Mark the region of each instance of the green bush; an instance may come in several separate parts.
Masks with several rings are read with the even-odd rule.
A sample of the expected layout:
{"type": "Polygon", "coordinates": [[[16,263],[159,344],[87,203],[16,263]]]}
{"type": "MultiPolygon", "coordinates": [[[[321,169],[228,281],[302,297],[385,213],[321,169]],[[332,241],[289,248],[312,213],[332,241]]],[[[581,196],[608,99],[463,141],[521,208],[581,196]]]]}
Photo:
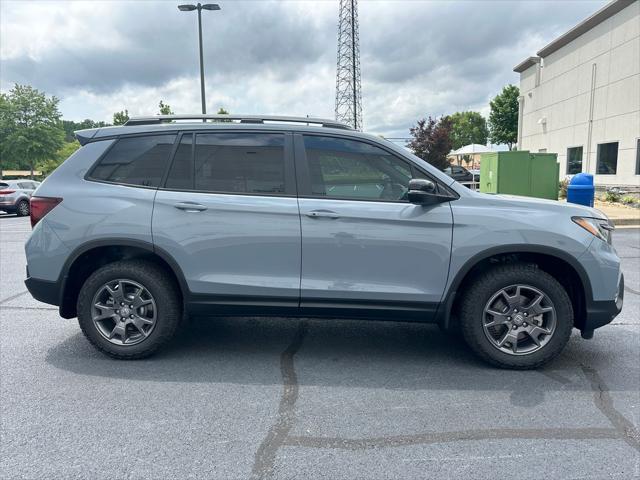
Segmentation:
{"type": "Polygon", "coordinates": [[[628,196],[624,196],[621,200],[623,204],[629,205],[633,205],[637,203],[638,203],[638,199],[631,195],[626,195],[628,196]]]}
{"type": "Polygon", "coordinates": [[[620,193],[614,190],[609,190],[605,192],[604,201],[616,203],[615,202],[620,202],[620,193]]]}
{"type": "Polygon", "coordinates": [[[568,187],[569,183],[569,179],[570,178],[566,177],[564,179],[559,182],[559,197],[562,198],[566,198],[567,196],[568,187]]]}

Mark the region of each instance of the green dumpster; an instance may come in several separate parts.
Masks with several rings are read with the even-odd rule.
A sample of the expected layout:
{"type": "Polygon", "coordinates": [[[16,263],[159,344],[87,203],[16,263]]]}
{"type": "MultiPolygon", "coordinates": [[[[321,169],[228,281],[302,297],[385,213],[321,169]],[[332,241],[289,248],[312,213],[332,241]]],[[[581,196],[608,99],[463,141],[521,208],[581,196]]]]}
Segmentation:
{"type": "Polygon", "coordinates": [[[556,154],[548,153],[531,153],[527,151],[507,151],[481,154],[480,185],[480,191],[484,193],[509,194],[558,200],[559,174],[559,167],[556,154]]]}

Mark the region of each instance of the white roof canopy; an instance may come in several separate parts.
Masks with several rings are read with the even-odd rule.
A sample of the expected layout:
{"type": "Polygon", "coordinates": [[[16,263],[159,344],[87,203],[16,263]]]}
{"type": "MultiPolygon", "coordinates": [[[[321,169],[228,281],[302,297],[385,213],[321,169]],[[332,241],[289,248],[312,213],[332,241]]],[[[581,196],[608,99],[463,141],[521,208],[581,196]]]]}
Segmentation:
{"type": "Polygon", "coordinates": [[[477,144],[470,144],[462,147],[456,150],[451,151],[448,155],[467,155],[494,152],[497,151],[485,145],[477,144]]]}

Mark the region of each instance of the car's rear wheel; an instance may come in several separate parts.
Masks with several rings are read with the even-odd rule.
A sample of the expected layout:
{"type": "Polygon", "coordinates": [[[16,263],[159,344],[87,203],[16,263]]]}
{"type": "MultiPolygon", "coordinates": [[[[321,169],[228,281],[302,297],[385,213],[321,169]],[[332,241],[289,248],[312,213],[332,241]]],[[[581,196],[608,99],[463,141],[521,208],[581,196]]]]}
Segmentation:
{"type": "Polygon", "coordinates": [[[20,200],[16,206],[16,212],[17,216],[29,216],[30,212],[30,206],[28,201],[26,200],[20,200]]]}
{"type": "Polygon", "coordinates": [[[78,318],[81,329],[89,341],[100,350],[113,357],[124,359],[135,359],[149,356],[166,343],[173,336],[181,318],[181,306],[178,287],[164,270],[151,262],[139,260],[114,262],[100,268],[87,279],[80,292],[77,305],[78,318]]]}
{"type": "Polygon", "coordinates": [[[506,264],[492,269],[476,278],[464,294],[460,311],[461,328],[466,342],[481,358],[500,367],[518,369],[536,368],[551,360],[561,352],[569,339],[573,325],[573,311],[571,301],[562,285],[550,275],[532,265],[518,264],[506,264]]]}

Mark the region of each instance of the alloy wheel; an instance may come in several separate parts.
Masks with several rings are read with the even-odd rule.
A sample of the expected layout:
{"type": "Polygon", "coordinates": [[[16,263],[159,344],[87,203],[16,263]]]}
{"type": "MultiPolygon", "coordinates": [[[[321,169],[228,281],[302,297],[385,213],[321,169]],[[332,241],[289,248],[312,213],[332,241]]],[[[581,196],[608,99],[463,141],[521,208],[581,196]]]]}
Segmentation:
{"type": "Polygon", "coordinates": [[[492,345],[499,350],[510,355],[526,355],[537,351],[544,347],[551,339],[556,329],[557,321],[556,310],[550,298],[540,290],[532,286],[519,284],[503,288],[496,292],[488,301],[483,312],[483,329],[486,336],[492,345]]]}
{"type": "Polygon", "coordinates": [[[117,279],[108,282],[99,288],[93,299],[91,313],[93,323],[100,334],[111,343],[118,345],[135,345],[145,340],[155,328],[157,316],[157,309],[155,300],[149,291],[140,283],[127,279],[117,279]]]}

